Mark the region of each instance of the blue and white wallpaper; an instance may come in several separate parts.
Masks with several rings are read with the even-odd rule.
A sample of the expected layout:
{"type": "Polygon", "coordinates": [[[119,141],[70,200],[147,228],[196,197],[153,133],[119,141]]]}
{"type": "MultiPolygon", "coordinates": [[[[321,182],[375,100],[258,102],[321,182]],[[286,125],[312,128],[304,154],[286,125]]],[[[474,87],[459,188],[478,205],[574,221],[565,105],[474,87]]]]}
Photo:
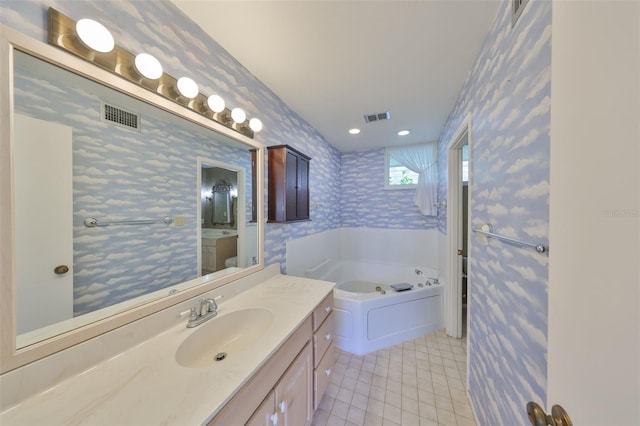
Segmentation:
{"type": "MultiPolygon", "coordinates": [[[[200,275],[197,269],[197,203],[195,190],[197,186],[197,156],[212,158],[251,171],[251,156],[246,147],[213,139],[213,134],[195,125],[180,128],[170,114],[150,107],[116,92],[71,75],[21,53],[17,53],[14,77],[14,100],[16,111],[40,119],[72,127],[73,186],[74,315],[79,315],[195,278],[200,275]],[[103,100],[140,115],[140,132],[100,120],[103,100]],[[184,226],[154,224],[134,226],[86,227],[82,221],[89,216],[99,221],[145,219],[159,219],[166,217],[184,216],[184,226]]],[[[251,180],[247,178],[246,197],[251,198],[251,180]]]]}
{"type": "Polygon", "coordinates": [[[386,175],[385,166],[385,153],[384,149],[344,153],[341,157],[342,170],[341,175],[341,226],[348,227],[388,228],[405,229],[435,229],[438,225],[437,218],[422,215],[414,204],[413,199],[416,189],[396,189],[388,190],[384,189],[386,175]]]}
{"type": "Polygon", "coordinates": [[[188,75],[198,83],[202,94],[218,94],[224,98],[229,107],[243,107],[249,117],[259,117],[264,124],[264,128],[254,139],[266,145],[288,144],[312,157],[310,172],[311,221],[297,224],[265,224],[265,264],[278,263],[285,269],[285,243],[287,239],[298,238],[340,226],[340,153],[325,141],[322,136],[264,85],[171,3],[167,1],[87,1],[5,0],[0,3],[0,23],[46,43],[47,9],[53,7],[73,19],[91,17],[103,23],[113,34],[117,43],[134,53],[146,51],[157,57],[168,74],[175,76],[188,75]]]}
{"type": "MultiPolygon", "coordinates": [[[[74,19],[90,17],[98,20],[111,30],[118,43],[134,53],[147,51],[157,57],[171,76],[188,75],[198,82],[201,93],[221,95],[230,107],[242,107],[250,117],[260,117],[265,129],[256,135],[256,140],[267,145],[288,144],[311,157],[310,174],[311,222],[265,225],[265,264],[279,263],[284,271],[286,256],[285,241],[343,226],[430,228],[437,226],[441,233],[446,233],[446,217],[426,218],[413,213],[410,191],[385,191],[375,184],[378,163],[383,174],[384,156],[381,151],[341,154],[314,129],[168,1],[89,1],[3,0],[0,4],[0,23],[46,43],[47,7],[53,7],[74,19]]],[[[471,224],[493,223],[496,232],[527,240],[546,243],[548,239],[550,66],[551,40],[551,2],[530,0],[515,27],[511,25],[510,0],[503,1],[478,58],[451,113],[439,143],[439,200],[446,200],[446,146],[467,114],[472,113],[471,176],[471,224]]],[[[528,424],[525,407],[528,400],[546,403],[547,293],[548,257],[493,240],[486,244],[473,239],[470,248],[469,283],[470,317],[469,336],[470,394],[480,425],[528,424]]],[[[177,244],[177,240],[158,232],[159,244],[177,244]]],[[[164,164],[168,158],[180,161],[181,152],[173,150],[159,161],[164,164]]],[[[100,209],[114,208],[113,215],[120,210],[107,204],[100,209]]],[[[135,249],[135,240],[132,236],[129,249],[135,249]]],[[[96,144],[94,149],[104,149],[104,144],[96,144]]],[[[159,214],[164,206],[154,207],[159,214]]]]}
{"type": "MultiPolygon", "coordinates": [[[[551,51],[551,1],[529,1],[514,29],[511,24],[510,1],[504,0],[501,5],[477,60],[450,115],[439,144],[439,199],[446,199],[446,148],[467,114],[472,114],[470,155],[471,165],[470,193],[471,225],[478,226],[487,223],[493,224],[495,232],[527,241],[548,243],[549,201],[550,79],[551,51]]],[[[547,378],[548,257],[531,250],[517,247],[495,240],[484,243],[472,236],[470,248],[469,284],[470,321],[468,334],[469,354],[469,392],[480,425],[523,425],[529,423],[526,414],[526,402],[533,400],[545,407],[547,378]]],[[[446,233],[445,217],[440,217],[439,230],[446,233]]]]}

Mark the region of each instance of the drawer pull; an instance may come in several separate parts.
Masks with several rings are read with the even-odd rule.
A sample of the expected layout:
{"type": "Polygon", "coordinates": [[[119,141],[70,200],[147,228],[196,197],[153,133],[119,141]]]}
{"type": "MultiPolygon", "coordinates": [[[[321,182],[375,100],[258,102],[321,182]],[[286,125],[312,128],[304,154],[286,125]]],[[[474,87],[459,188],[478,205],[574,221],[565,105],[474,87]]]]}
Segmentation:
{"type": "Polygon", "coordinates": [[[275,413],[270,416],[270,420],[273,426],[277,426],[278,424],[278,415],[279,414],[275,413]]]}
{"type": "Polygon", "coordinates": [[[278,404],[280,412],[283,413],[287,412],[286,411],[286,403],[287,402],[283,401],[278,404]]]}
{"type": "Polygon", "coordinates": [[[331,312],[332,308],[331,306],[326,306],[324,309],[325,312],[327,313],[331,312]]]}
{"type": "Polygon", "coordinates": [[[331,374],[331,369],[327,369],[324,371],[326,376],[330,376],[331,374]]]}
{"type": "Polygon", "coordinates": [[[328,334],[324,334],[326,335],[324,336],[327,341],[331,339],[331,335],[330,333],[326,333],[328,334]]]}

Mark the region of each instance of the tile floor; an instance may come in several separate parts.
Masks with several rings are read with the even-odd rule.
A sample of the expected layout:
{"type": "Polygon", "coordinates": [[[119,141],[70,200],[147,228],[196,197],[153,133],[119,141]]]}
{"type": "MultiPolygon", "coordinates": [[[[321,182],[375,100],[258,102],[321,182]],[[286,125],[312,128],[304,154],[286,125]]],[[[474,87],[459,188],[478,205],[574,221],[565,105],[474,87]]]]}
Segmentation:
{"type": "Polygon", "coordinates": [[[312,426],[425,426],[476,426],[465,389],[466,381],[466,339],[449,338],[443,330],[362,356],[358,356],[336,349],[337,358],[329,386],[312,421],[312,426]]]}

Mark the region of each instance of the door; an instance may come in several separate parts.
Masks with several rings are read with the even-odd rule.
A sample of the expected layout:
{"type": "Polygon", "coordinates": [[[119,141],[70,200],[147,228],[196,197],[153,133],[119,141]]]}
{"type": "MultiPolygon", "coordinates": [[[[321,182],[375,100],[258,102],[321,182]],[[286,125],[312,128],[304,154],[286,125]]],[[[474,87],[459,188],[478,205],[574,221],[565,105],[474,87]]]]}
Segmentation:
{"type": "MultiPolygon", "coordinates": [[[[468,236],[464,229],[468,224],[463,211],[469,208],[468,203],[471,187],[467,184],[467,194],[463,197],[464,190],[463,171],[463,147],[470,146],[470,118],[468,117],[455,135],[448,147],[447,155],[448,161],[447,220],[447,235],[448,281],[452,284],[446,287],[446,330],[448,335],[457,338],[463,337],[463,328],[466,333],[466,306],[463,311],[463,279],[468,284],[468,264],[466,255],[468,236]],[[467,202],[465,207],[465,198],[467,202]]],[[[467,158],[466,165],[470,164],[467,158]]]]}
{"type": "Polygon", "coordinates": [[[312,378],[313,370],[311,345],[307,344],[303,350],[289,368],[278,384],[275,389],[276,401],[276,410],[280,419],[279,425],[287,426],[298,426],[309,425],[312,419],[313,410],[312,405],[312,378]]]}
{"type": "Polygon", "coordinates": [[[72,127],[33,118],[16,113],[14,119],[14,195],[16,299],[17,317],[17,335],[65,320],[73,317],[73,204],[72,127]],[[61,267],[56,273],[54,268],[61,267]]]}

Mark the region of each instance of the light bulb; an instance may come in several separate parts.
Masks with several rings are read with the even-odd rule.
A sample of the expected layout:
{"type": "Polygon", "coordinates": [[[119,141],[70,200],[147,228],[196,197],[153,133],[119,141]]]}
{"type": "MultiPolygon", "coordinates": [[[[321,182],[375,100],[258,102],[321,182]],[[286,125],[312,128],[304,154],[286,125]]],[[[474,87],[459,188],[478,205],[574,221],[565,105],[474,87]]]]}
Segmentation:
{"type": "Polygon", "coordinates": [[[243,123],[246,119],[246,114],[242,109],[238,108],[234,108],[231,113],[231,116],[234,122],[239,123],[243,123]]]}
{"type": "Polygon", "coordinates": [[[405,136],[411,133],[410,132],[409,130],[401,130],[397,132],[397,135],[401,136],[405,136]]]}
{"type": "Polygon", "coordinates": [[[163,75],[163,70],[162,66],[158,60],[153,56],[149,54],[145,53],[139,53],[135,58],[135,66],[138,72],[146,78],[154,80],[159,78],[163,75]]]}
{"type": "Polygon", "coordinates": [[[251,118],[249,122],[249,126],[254,132],[258,132],[262,130],[263,125],[261,121],[257,118],[251,118]]]}
{"type": "Polygon", "coordinates": [[[217,113],[224,111],[225,107],[225,103],[224,101],[220,96],[216,95],[212,95],[208,97],[207,102],[208,105],[211,110],[217,113]]]}
{"type": "Polygon", "coordinates": [[[353,135],[359,134],[360,133],[360,129],[356,128],[353,128],[348,131],[348,132],[353,135]]]}
{"type": "Polygon", "coordinates": [[[96,51],[104,53],[110,52],[114,49],[115,45],[114,39],[108,29],[98,22],[91,19],[83,18],[76,23],[76,32],[81,41],[88,47],[96,51]]]}
{"type": "Polygon", "coordinates": [[[186,77],[180,77],[177,82],[177,86],[180,93],[187,98],[191,99],[196,97],[198,94],[198,87],[194,80],[190,78],[186,77]]]}

